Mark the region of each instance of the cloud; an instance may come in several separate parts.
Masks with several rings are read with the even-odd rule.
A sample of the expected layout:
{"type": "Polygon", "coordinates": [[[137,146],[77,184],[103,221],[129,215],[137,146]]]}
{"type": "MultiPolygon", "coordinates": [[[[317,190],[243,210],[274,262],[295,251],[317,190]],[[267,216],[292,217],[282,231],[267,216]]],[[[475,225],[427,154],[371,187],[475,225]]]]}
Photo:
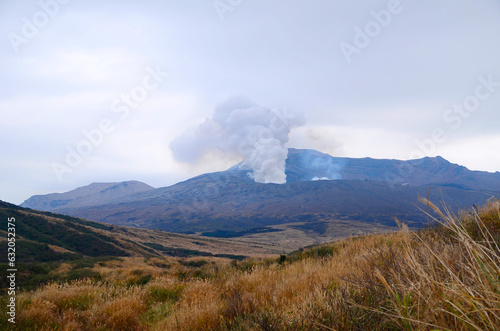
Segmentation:
{"type": "MultiPolygon", "coordinates": [[[[498,134],[500,89],[467,118],[459,130],[449,130],[442,118],[445,111],[474,92],[478,75],[491,76],[500,82],[500,44],[493,42],[500,32],[500,1],[454,3],[448,0],[437,5],[434,1],[405,2],[404,11],[348,65],[339,46],[343,42],[353,42],[355,26],[364,27],[371,18],[370,12],[386,9],[388,0],[360,2],[317,1],[313,4],[299,1],[250,1],[236,7],[221,22],[211,2],[163,0],[137,1],[91,1],[70,1],[16,54],[7,37],[1,39],[0,98],[0,139],[7,147],[0,151],[3,162],[0,169],[16,185],[2,186],[2,199],[19,202],[33,194],[61,191],[88,184],[94,177],[103,179],[110,162],[114,165],[115,151],[120,151],[118,166],[127,168],[131,178],[142,178],[144,171],[157,174],[148,183],[154,186],[164,185],[209,171],[218,171],[244,158],[230,149],[229,134],[202,132],[218,123],[213,119],[204,127],[199,125],[218,101],[243,91],[271,109],[286,103],[307,112],[308,125],[291,130],[287,145],[296,148],[313,148],[337,156],[391,158],[406,158],[415,147],[414,139],[427,139],[435,128],[445,128],[450,140],[436,151],[448,160],[476,169],[500,171],[500,161],[493,150],[499,146],[479,137],[498,134]],[[160,65],[171,73],[166,80],[100,148],[101,158],[92,159],[92,166],[75,172],[62,184],[51,173],[45,174],[51,163],[64,155],[67,146],[79,141],[83,130],[89,129],[109,114],[112,102],[141,81],[146,67],[160,65]],[[197,126],[187,132],[177,156],[193,166],[177,162],[167,153],[167,144],[189,125],[197,126]],[[13,159],[23,161],[13,165],[13,159]]],[[[0,25],[5,33],[22,33],[24,18],[30,21],[41,8],[37,1],[2,1],[0,5],[0,25]]],[[[270,155],[255,153],[255,166],[263,159],[279,159],[282,142],[279,138],[263,150],[270,155]]],[[[280,169],[272,164],[261,162],[263,168],[280,169]]],[[[235,126],[244,114],[234,113],[235,126]]],[[[235,134],[236,145],[243,139],[235,134]]]]}

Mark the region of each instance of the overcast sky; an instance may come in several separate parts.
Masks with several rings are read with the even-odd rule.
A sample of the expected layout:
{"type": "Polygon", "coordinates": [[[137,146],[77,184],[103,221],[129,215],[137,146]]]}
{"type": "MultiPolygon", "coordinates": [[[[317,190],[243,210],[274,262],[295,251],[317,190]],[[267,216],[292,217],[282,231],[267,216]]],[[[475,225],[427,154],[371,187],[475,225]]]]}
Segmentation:
{"type": "Polygon", "coordinates": [[[244,96],[263,106],[305,114],[306,124],[292,129],[288,147],[315,149],[336,156],[408,159],[421,155],[440,156],[474,170],[500,171],[500,2],[496,0],[344,1],[226,0],[138,1],[26,0],[22,1],[0,1],[0,148],[0,200],[19,203],[33,195],[67,191],[93,182],[139,180],[156,187],[166,186],[200,173],[225,169],[239,160],[233,156],[216,153],[193,165],[176,162],[169,147],[171,141],[209,118],[218,104],[233,96],[244,96]]]}

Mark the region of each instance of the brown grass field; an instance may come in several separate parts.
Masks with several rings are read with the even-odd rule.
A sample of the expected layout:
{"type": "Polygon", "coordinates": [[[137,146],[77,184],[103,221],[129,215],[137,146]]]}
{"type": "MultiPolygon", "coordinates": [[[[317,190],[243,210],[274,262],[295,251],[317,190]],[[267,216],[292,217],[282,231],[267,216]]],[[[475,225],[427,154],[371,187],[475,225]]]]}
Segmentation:
{"type": "MultiPolygon", "coordinates": [[[[20,330],[500,330],[500,201],[496,200],[474,210],[454,215],[427,202],[441,224],[430,229],[411,232],[403,224],[398,232],[354,237],[280,256],[253,258],[238,262],[214,257],[185,259],[171,258],[124,258],[98,263],[92,268],[103,276],[100,280],[85,279],[67,283],[50,283],[32,291],[19,293],[16,328],[20,330]]],[[[2,315],[0,328],[9,328],[6,317],[2,315]]],[[[63,264],[55,273],[64,271],[68,267],[63,264]]]]}

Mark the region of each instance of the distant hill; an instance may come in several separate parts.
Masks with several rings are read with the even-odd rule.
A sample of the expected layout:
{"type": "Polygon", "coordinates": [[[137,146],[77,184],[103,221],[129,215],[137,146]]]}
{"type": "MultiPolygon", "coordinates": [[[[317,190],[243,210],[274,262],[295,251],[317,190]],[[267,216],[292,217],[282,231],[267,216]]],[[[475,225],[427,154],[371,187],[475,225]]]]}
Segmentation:
{"type": "MultiPolygon", "coordinates": [[[[149,257],[166,255],[173,256],[219,256],[226,257],[274,253],[273,246],[257,245],[250,247],[244,243],[219,239],[211,239],[195,236],[132,228],[89,221],[80,218],[23,208],[0,200],[0,218],[6,220],[11,217],[15,217],[16,241],[16,256],[19,263],[73,260],[82,258],[111,256],[120,257],[130,256],[149,257]]],[[[0,230],[3,234],[0,239],[1,251],[7,250],[7,221],[1,224],[0,230]]],[[[3,263],[8,254],[4,253],[3,263]]]]}
{"type": "Polygon", "coordinates": [[[68,208],[104,204],[115,199],[131,194],[154,190],[154,188],[144,183],[137,181],[127,181],[123,182],[101,183],[93,183],[87,186],[78,188],[74,190],[64,193],[55,193],[44,195],[35,195],[23,202],[20,206],[35,209],[49,211],[55,211],[62,208],[68,208]]]}
{"type": "MultiPolygon", "coordinates": [[[[23,208],[0,200],[0,218],[4,220],[0,226],[0,267],[4,270],[11,268],[17,269],[16,285],[23,290],[32,290],[41,284],[49,282],[64,282],[87,278],[94,280],[101,280],[102,275],[92,268],[97,264],[101,265],[111,260],[134,261],[138,258],[142,261],[165,261],[169,256],[178,259],[197,257],[210,257],[241,260],[248,256],[260,256],[282,252],[283,248],[277,245],[261,243],[247,243],[243,241],[203,237],[119,226],[89,221],[69,216],[23,208]],[[7,223],[8,218],[15,218],[15,263],[13,267],[7,264],[7,223]]],[[[9,286],[7,278],[3,277],[0,280],[0,294],[5,294],[9,286]]]]}
{"type": "MultiPolygon", "coordinates": [[[[93,203],[89,195],[83,204],[77,199],[55,208],[60,213],[108,223],[215,237],[246,238],[266,237],[285,242],[290,235],[323,242],[361,231],[375,231],[395,226],[395,217],[417,228],[428,222],[427,216],[417,206],[419,196],[429,197],[436,203],[443,202],[454,211],[481,203],[500,193],[500,173],[471,171],[464,167],[453,164],[439,157],[408,161],[391,160],[335,158],[318,151],[290,149],[286,170],[288,181],[285,185],[255,183],[244,169],[240,169],[238,165],[225,171],[201,175],[168,187],[147,190],[93,203]]],[[[30,205],[30,198],[23,205],[30,205]]]]}
{"type": "MultiPolygon", "coordinates": [[[[0,201],[0,218],[5,219],[14,217],[15,221],[17,256],[20,263],[33,261],[42,262],[89,257],[106,256],[159,255],[155,251],[134,243],[126,242],[111,232],[117,227],[111,225],[87,221],[72,217],[22,208],[5,202],[0,201]]],[[[7,222],[3,222],[1,230],[6,233],[7,222]]],[[[1,241],[7,238],[3,235],[1,241]]]]}

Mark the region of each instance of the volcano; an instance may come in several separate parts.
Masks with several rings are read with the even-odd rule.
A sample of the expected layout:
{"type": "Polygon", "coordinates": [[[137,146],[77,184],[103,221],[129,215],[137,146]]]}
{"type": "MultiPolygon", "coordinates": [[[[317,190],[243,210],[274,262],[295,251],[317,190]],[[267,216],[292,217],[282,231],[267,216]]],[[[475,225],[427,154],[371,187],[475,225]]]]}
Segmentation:
{"type": "Polygon", "coordinates": [[[200,175],[168,187],[154,188],[139,182],[94,184],[65,193],[31,197],[20,206],[51,211],[101,222],[177,232],[219,237],[259,236],[265,233],[276,236],[281,232],[290,234],[292,230],[323,241],[330,240],[340,233],[349,235],[360,229],[390,229],[396,226],[395,218],[413,227],[420,227],[429,223],[429,218],[418,203],[418,197],[425,197],[438,204],[444,203],[453,211],[484,203],[488,199],[500,195],[500,173],[473,171],[439,157],[429,157],[410,161],[364,158],[335,157],[313,150],[289,149],[286,165],[287,184],[266,184],[253,182],[250,171],[239,164],[225,171],[200,175]]]}

